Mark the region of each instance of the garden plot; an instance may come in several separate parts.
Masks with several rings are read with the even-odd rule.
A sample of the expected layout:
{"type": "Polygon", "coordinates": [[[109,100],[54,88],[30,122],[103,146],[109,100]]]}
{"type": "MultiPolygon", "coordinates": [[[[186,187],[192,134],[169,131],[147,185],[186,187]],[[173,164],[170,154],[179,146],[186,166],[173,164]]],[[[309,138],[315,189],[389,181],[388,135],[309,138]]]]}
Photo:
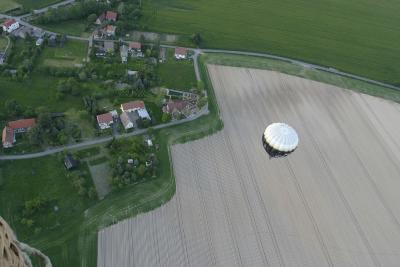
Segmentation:
{"type": "Polygon", "coordinates": [[[177,189],[174,198],[163,207],[104,229],[98,234],[98,266],[348,266],[397,266],[400,259],[400,212],[398,188],[400,188],[400,123],[400,108],[398,104],[356,93],[332,86],[270,71],[210,65],[209,71],[224,123],[224,129],[217,134],[189,143],[175,145],[171,148],[177,189]],[[261,137],[266,125],[279,121],[286,122],[296,129],[300,138],[300,145],[294,153],[286,158],[269,159],[262,146],[261,137]]]}
{"type": "Polygon", "coordinates": [[[111,191],[110,182],[111,173],[108,161],[103,163],[95,165],[89,165],[90,172],[97,192],[99,199],[102,199],[111,191]]]}

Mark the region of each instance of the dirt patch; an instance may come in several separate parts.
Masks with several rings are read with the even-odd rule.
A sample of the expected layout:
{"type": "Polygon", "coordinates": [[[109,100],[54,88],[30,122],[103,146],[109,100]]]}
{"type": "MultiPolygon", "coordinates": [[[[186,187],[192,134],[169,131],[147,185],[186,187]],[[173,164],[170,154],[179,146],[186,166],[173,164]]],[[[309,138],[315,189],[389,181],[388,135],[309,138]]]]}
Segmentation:
{"type": "Polygon", "coordinates": [[[104,163],[100,164],[91,166],[89,164],[89,169],[96,189],[99,199],[103,199],[111,190],[110,184],[111,172],[108,161],[104,163]]]}

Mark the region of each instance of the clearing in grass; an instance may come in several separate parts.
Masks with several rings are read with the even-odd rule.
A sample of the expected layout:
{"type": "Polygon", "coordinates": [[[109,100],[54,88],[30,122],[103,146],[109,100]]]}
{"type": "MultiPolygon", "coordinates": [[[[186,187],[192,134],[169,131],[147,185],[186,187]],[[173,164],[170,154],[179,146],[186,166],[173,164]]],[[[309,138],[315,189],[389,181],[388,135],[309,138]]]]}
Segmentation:
{"type": "Polygon", "coordinates": [[[57,67],[77,67],[82,66],[86,58],[87,54],[87,45],[85,42],[73,41],[70,40],[65,43],[64,47],[46,47],[43,51],[41,55],[39,60],[39,64],[46,66],[57,67]]]}

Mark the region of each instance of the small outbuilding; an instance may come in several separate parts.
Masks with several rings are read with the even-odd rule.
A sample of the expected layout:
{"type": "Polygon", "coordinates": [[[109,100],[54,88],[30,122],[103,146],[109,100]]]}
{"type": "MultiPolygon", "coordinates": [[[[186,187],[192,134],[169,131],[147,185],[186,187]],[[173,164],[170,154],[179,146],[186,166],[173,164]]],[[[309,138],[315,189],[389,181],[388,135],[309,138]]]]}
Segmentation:
{"type": "Polygon", "coordinates": [[[78,165],[76,160],[75,162],[75,159],[70,155],[66,155],[64,158],[64,165],[67,170],[70,170],[76,168],[78,165]]]}

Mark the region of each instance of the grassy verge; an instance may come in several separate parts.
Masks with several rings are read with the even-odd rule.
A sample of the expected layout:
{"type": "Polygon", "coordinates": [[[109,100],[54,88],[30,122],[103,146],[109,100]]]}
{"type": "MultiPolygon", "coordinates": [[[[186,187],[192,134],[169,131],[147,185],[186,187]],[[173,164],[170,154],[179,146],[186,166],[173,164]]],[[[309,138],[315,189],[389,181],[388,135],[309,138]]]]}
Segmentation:
{"type": "Polygon", "coordinates": [[[16,2],[17,2],[23,6],[26,10],[36,9],[48,6],[62,1],[63,0],[16,0],[16,2]]]}
{"type": "Polygon", "coordinates": [[[0,12],[6,12],[21,7],[20,3],[19,5],[15,0],[1,0],[0,3],[0,12]]]}
{"type": "Polygon", "coordinates": [[[205,59],[208,63],[212,64],[232,66],[254,68],[271,70],[280,72],[301,77],[312,80],[334,85],[343,88],[349,89],[354,91],[379,97],[400,103],[400,91],[380,86],[369,84],[369,83],[337,75],[292,64],[277,60],[263,58],[238,55],[231,55],[215,53],[205,54],[205,59]]]}

